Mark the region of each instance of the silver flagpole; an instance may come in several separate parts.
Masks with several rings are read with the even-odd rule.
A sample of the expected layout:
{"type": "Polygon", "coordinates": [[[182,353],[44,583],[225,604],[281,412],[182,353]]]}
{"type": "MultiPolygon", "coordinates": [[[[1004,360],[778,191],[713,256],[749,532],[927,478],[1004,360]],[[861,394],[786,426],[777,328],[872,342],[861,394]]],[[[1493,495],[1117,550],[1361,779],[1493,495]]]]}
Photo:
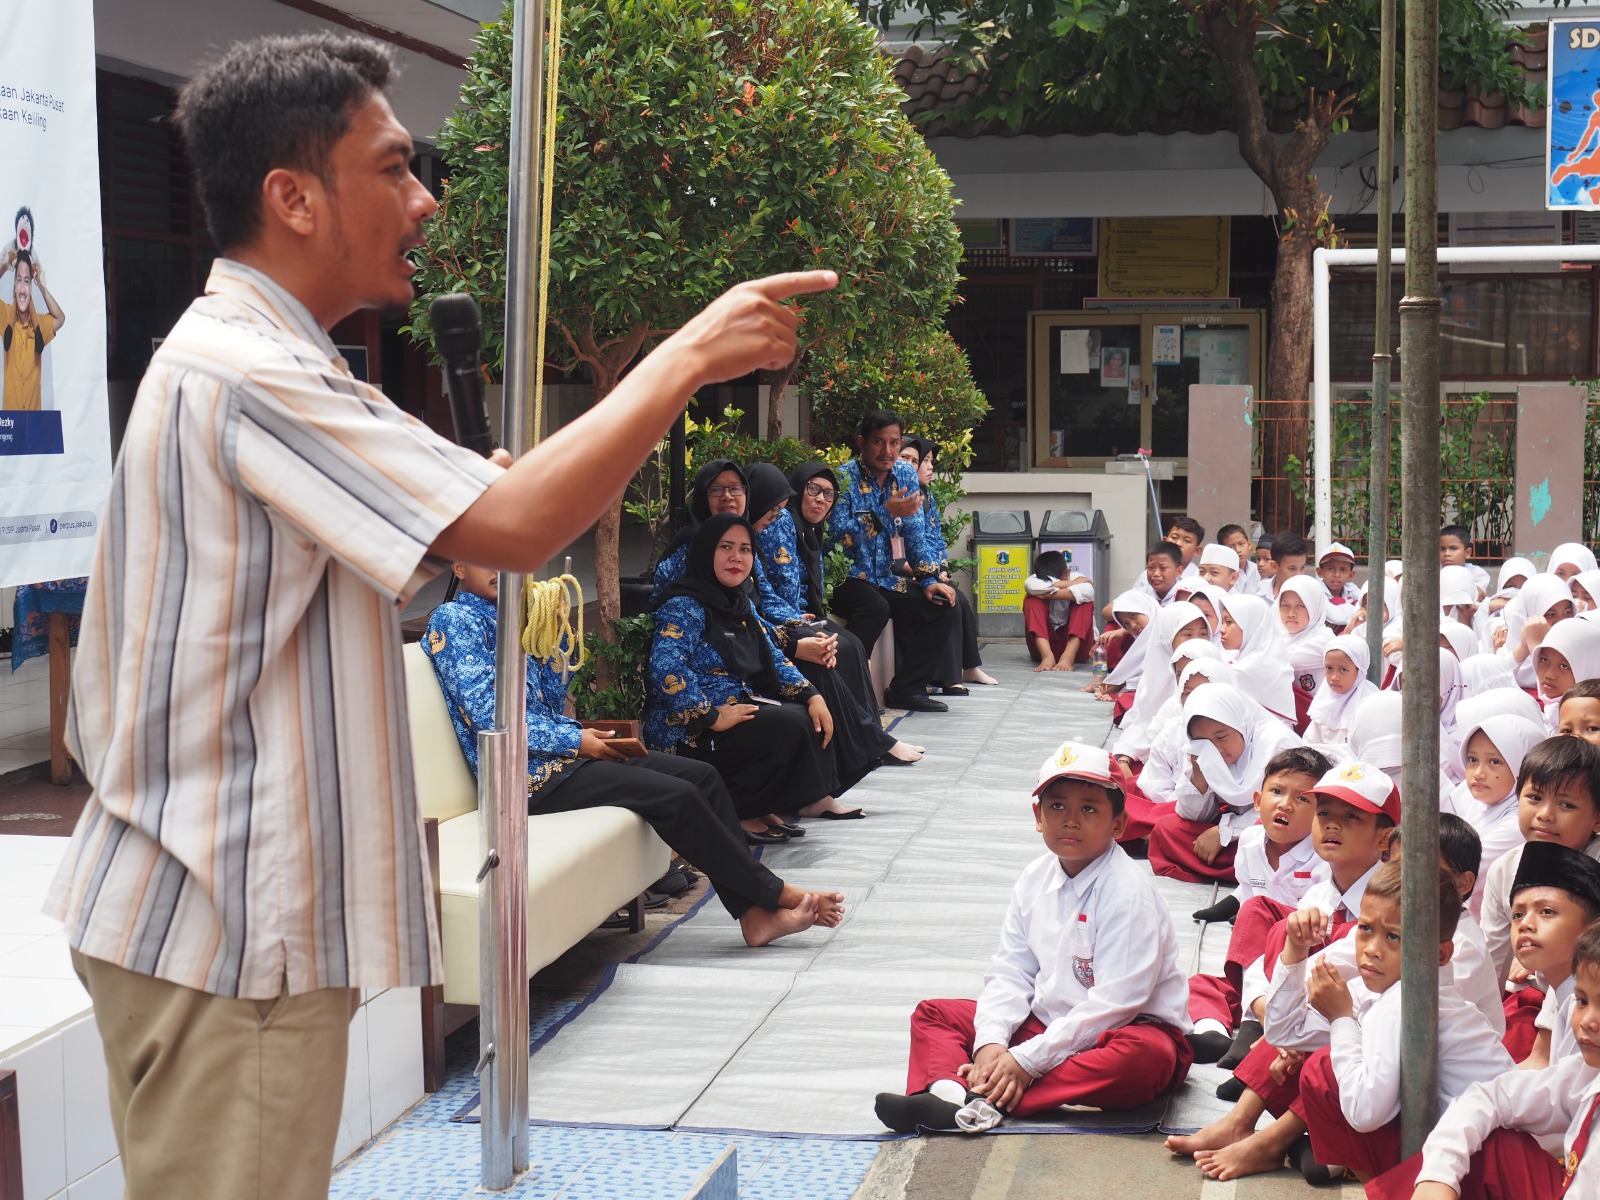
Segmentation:
{"type": "MultiPolygon", "coordinates": [[[[480,825],[485,860],[480,875],[480,1081],[482,1101],[482,1187],[505,1191],[528,1166],[527,805],[526,663],[521,643],[523,574],[502,573],[499,578],[495,731],[480,734],[480,825]]],[[[515,458],[530,449],[529,418],[540,364],[534,361],[539,324],[544,320],[537,293],[541,216],[545,55],[545,0],[515,0],[513,18],[513,75],[511,101],[509,204],[502,443],[515,458]]]]}

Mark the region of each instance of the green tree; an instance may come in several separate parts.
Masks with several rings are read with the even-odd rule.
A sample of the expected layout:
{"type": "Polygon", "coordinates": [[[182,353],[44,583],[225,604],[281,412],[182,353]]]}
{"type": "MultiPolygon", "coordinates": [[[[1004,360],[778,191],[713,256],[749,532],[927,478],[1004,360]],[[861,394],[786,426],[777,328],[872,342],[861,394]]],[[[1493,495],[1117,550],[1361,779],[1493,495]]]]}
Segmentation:
{"type": "MultiPolygon", "coordinates": [[[[899,110],[900,94],[870,29],[847,0],[568,0],[563,19],[548,320],[548,355],[558,367],[584,366],[598,401],[646,349],[730,285],[768,272],[818,267],[837,269],[843,282],[835,292],[808,301],[802,338],[847,342],[854,328],[902,310],[935,321],[951,301],[960,251],[949,184],[899,110]]],[[[452,170],[429,240],[412,330],[426,338],[426,304],[434,293],[463,288],[480,298],[491,371],[502,363],[511,36],[509,7],[500,22],[484,29],[456,110],[439,138],[452,170]]],[[[596,528],[602,630],[619,616],[617,547],[621,507],[619,495],[596,528]]]]}
{"type": "MultiPolygon", "coordinates": [[[[915,0],[874,0],[872,10],[885,22],[899,11],[914,7],[979,77],[979,90],[957,119],[987,117],[1040,132],[1064,128],[1122,133],[1162,131],[1178,116],[1198,126],[1215,125],[1235,132],[1241,156],[1274,197],[1280,238],[1273,286],[1273,313],[1265,394],[1275,400],[1301,400],[1307,395],[1312,359],[1312,253],[1336,234],[1312,169],[1332,135],[1378,112],[1380,0],[915,0]],[[1294,114],[1286,135],[1274,131],[1274,116],[1294,114]]],[[[1528,100],[1522,75],[1514,68],[1507,48],[1512,0],[1442,0],[1440,7],[1440,71],[1455,86],[1504,96],[1513,104],[1528,100]]],[[[1286,491],[1267,500],[1274,528],[1300,525],[1304,511],[1286,491]]],[[[1282,447],[1304,458],[1309,413],[1303,408],[1282,447]]]]}

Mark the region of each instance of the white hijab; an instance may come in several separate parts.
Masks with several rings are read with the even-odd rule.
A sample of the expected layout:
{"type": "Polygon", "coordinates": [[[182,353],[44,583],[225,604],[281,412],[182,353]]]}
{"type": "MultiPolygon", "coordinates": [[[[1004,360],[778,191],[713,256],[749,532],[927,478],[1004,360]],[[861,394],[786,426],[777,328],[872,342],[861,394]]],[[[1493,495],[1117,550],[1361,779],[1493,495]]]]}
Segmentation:
{"type": "Polygon", "coordinates": [[[1530,577],[1515,598],[1510,601],[1502,611],[1507,627],[1507,651],[1520,640],[1525,624],[1531,619],[1544,617],[1548,610],[1564,601],[1572,602],[1572,593],[1567,582],[1552,574],[1540,573],[1530,577]]]}
{"type": "Polygon", "coordinates": [[[1391,691],[1382,691],[1364,701],[1350,725],[1350,756],[1387,772],[1400,768],[1403,760],[1403,746],[1401,734],[1401,695],[1391,691]]]}
{"type": "MultiPolygon", "coordinates": [[[[1460,767],[1465,778],[1467,747],[1474,734],[1482,731],[1495,748],[1514,776],[1520,774],[1523,758],[1532,747],[1547,739],[1549,735],[1541,723],[1535,722],[1522,715],[1500,713],[1479,717],[1469,726],[1458,726],[1461,733],[1460,767]]],[[[1459,787],[1457,795],[1471,801],[1480,808],[1489,807],[1472,797],[1464,781],[1459,787]]],[[[1467,816],[1459,805],[1456,810],[1459,815],[1467,816]]],[[[1510,794],[1516,794],[1514,784],[1510,794]]]]}
{"type": "Polygon", "coordinates": [[[1184,672],[1177,669],[1179,663],[1190,665],[1198,661],[1213,661],[1223,664],[1223,653],[1215,643],[1197,638],[1183,643],[1174,649],[1168,663],[1169,671],[1175,682],[1172,694],[1148,724],[1148,739],[1152,748],[1176,725],[1181,725],[1182,708],[1181,695],[1181,679],[1184,672]]]}
{"type": "Polygon", "coordinates": [[[1224,598],[1231,594],[1218,587],[1203,580],[1194,580],[1194,585],[1190,590],[1191,604],[1193,596],[1197,594],[1204,597],[1215,614],[1215,620],[1207,620],[1210,631],[1210,640],[1220,646],[1220,629],[1224,598]]]}
{"type": "MultiPolygon", "coordinates": [[[[1587,679],[1600,678],[1600,625],[1590,621],[1565,620],[1552,627],[1533,656],[1547,649],[1564,656],[1570,666],[1575,683],[1587,679]]],[[[1546,724],[1552,733],[1559,728],[1559,711],[1561,696],[1546,697],[1541,694],[1546,724]]]]}
{"type": "MultiPolygon", "coordinates": [[[[1304,604],[1309,615],[1308,626],[1297,633],[1289,633],[1285,628],[1288,644],[1288,653],[1293,683],[1313,692],[1323,678],[1325,653],[1334,635],[1325,622],[1329,605],[1326,590],[1317,580],[1303,575],[1293,577],[1285,582],[1279,593],[1279,601],[1284,593],[1291,592],[1304,604]]],[[[1282,625],[1281,609],[1273,602],[1272,607],[1282,625]]]]}
{"type": "Polygon", "coordinates": [[[1456,712],[1458,704],[1464,693],[1464,681],[1460,671],[1459,660],[1454,653],[1441,647],[1437,650],[1439,666],[1440,732],[1440,766],[1454,782],[1460,782],[1459,740],[1456,735],[1456,712]]]}
{"type": "Polygon", "coordinates": [[[1553,549],[1546,571],[1554,575],[1558,567],[1569,564],[1578,566],[1580,573],[1600,569],[1600,565],[1593,552],[1581,543],[1564,543],[1553,549]]]}
{"type": "Polygon", "coordinates": [[[1148,640],[1144,658],[1149,668],[1142,675],[1131,706],[1123,719],[1115,752],[1142,761],[1150,748],[1149,725],[1167,700],[1177,692],[1173,672],[1164,665],[1169,664],[1173,651],[1172,638],[1184,627],[1196,621],[1204,622],[1203,612],[1187,601],[1176,601],[1160,609],[1141,640],[1148,640]]]}
{"type": "Polygon", "coordinates": [[[1236,678],[1233,668],[1219,656],[1197,658],[1190,662],[1178,676],[1178,693],[1181,697],[1183,689],[1193,677],[1200,676],[1211,682],[1230,687],[1236,687],[1236,678]]]}
{"type": "Polygon", "coordinates": [[[1462,659],[1460,665],[1467,698],[1477,697],[1492,689],[1518,688],[1509,663],[1497,654],[1479,652],[1462,659]]]}
{"type": "Polygon", "coordinates": [[[1288,636],[1266,600],[1258,596],[1228,595],[1223,598],[1223,607],[1243,632],[1243,641],[1232,660],[1238,679],[1238,688],[1277,716],[1293,720],[1297,713],[1290,665],[1288,636]]]}
{"type": "MultiPolygon", "coordinates": [[[[1587,611],[1594,611],[1600,607],[1600,570],[1582,572],[1568,580],[1569,588],[1580,587],[1586,592],[1589,598],[1593,603],[1589,605],[1587,611]]],[[[1579,598],[1577,592],[1573,590],[1573,597],[1576,602],[1579,598]]]]}
{"type": "Polygon", "coordinates": [[[1515,556],[1506,560],[1499,569],[1496,582],[1497,592],[1504,593],[1510,586],[1509,581],[1520,576],[1525,581],[1539,573],[1535,564],[1526,557],[1515,556]]]}
{"type": "Polygon", "coordinates": [[[1540,703],[1520,687],[1497,687],[1483,693],[1463,699],[1456,706],[1457,729],[1479,725],[1492,716],[1513,716],[1542,725],[1545,718],[1540,703]]]}
{"type": "Polygon", "coordinates": [[[1107,684],[1121,685],[1137,678],[1142,670],[1152,625],[1160,608],[1159,602],[1150,594],[1142,591],[1130,590],[1117,596],[1112,604],[1112,613],[1142,613],[1146,618],[1146,626],[1126,649],[1116,668],[1107,675],[1107,684]]]}
{"type": "Polygon", "coordinates": [[[1461,622],[1451,619],[1441,621],[1440,631],[1441,637],[1445,639],[1458,661],[1463,661],[1474,653],[1477,645],[1477,640],[1471,629],[1461,622]]]}
{"type": "Polygon", "coordinates": [[[1305,744],[1289,727],[1242,691],[1224,684],[1208,683],[1196,689],[1182,707],[1187,729],[1197,717],[1206,717],[1238,731],[1245,741],[1244,750],[1233,765],[1226,764],[1212,741],[1190,738],[1189,753],[1195,756],[1210,791],[1222,803],[1238,811],[1250,807],[1265,777],[1267,763],[1281,750],[1305,744]]]}
{"type": "Polygon", "coordinates": [[[1325,679],[1317,688],[1308,711],[1309,719],[1323,729],[1340,732],[1348,739],[1357,712],[1370,698],[1379,694],[1379,690],[1367,676],[1370,660],[1369,649],[1365,638],[1357,635],[1340,635],[1331,639],[1326,652],[1339,651],[1349,657],[1359,673],[1356,685],[1343,695],[1332,691],[1325,679]]]}

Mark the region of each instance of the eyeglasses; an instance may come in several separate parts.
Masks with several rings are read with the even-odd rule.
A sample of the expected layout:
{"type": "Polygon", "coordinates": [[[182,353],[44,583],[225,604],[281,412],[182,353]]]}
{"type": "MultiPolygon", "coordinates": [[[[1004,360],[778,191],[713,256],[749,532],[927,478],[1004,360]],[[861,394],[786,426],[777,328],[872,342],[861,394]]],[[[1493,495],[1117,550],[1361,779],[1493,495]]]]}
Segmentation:
{"type": "Polygon", "coordinates": [[[806,496],[817,499],[825,499],[831,503],[836,495],[835,490],[824,485],[814,483],[810,483],[804,486],[804,492],[806,496]]]}
{"type": "Polygon", "coordinates": [[[733,498],[744,497],[747,488],[739,485],[723,486],[718,485],[708,488],[708,496],[713,499],[726,497],[733,498]]]}

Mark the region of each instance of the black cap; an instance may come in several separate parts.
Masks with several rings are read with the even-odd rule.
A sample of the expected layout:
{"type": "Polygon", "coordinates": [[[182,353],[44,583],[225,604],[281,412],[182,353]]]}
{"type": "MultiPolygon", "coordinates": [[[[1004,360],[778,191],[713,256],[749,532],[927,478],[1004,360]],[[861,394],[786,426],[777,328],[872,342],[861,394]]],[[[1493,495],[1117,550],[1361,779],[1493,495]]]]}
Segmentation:
{"type": "Polygon", "coordinates": [[[1583,853],[1554,842],[1529,842],[1524,847],[1511,890],[1512,897],[1524,889],[1536,887],[1560,888],[1583,900],[1594,911],[1600,914],[1600,863],[1583,853]]]}

